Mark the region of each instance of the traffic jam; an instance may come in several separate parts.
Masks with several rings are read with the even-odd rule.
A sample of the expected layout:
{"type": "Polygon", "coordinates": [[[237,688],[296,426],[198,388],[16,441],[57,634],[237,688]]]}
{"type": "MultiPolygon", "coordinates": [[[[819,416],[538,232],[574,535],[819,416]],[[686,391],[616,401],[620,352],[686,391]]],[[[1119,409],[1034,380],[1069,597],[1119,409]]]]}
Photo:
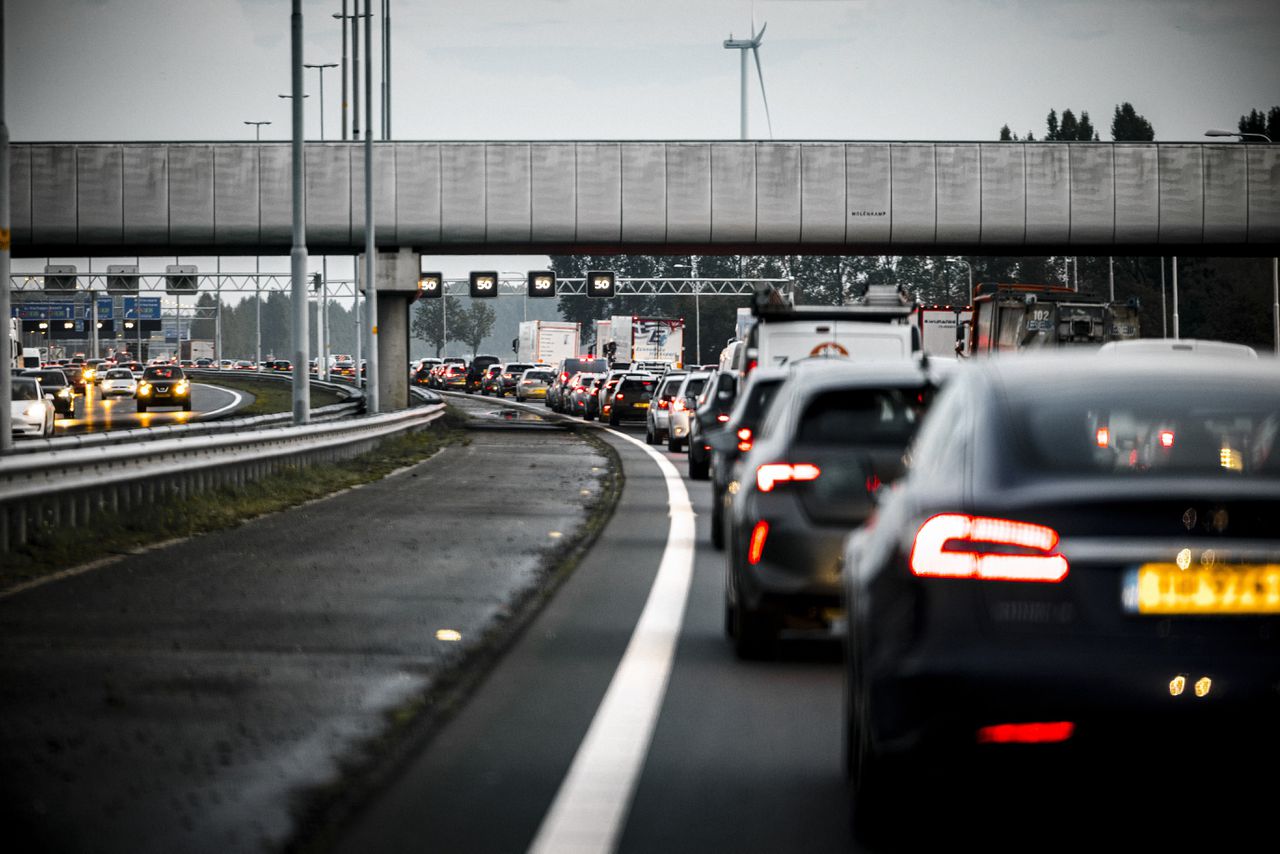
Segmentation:
{"type": "Polygon", "coordinates": [[[921,307],[901,288],[873,286],[851,306],[798,306],[757,299],[715,364],[685,365],[682,320],[619,317],[597,322],[595,345],[583,351],[577,324],[529,321],[521,326],[517,359],[425,360],[414,367],[415,384],[487,396],[620,430],[666,452],[688,480],[706,482],[711,499],[694,511],[709,521],[711,547],[723,555],[723,640],[741,661],[768,661],[815,637],[841,648],[843,748],[854,834],[864,842],[882,839],[923,803],[946,797],[920,788],[928,772],[1014,764],[1026,785],[1052,777],[1055,764],[1104,761],[1111,773],[1141,785],[1161,769],[1212,774],[1256,755],[1275,756],[1280,688],[1280,389],[1274,364],[1247,347],[1222,342],[1140,338],[1135,310],[1051,286],[979,285],[971,307],[921,307]]]}

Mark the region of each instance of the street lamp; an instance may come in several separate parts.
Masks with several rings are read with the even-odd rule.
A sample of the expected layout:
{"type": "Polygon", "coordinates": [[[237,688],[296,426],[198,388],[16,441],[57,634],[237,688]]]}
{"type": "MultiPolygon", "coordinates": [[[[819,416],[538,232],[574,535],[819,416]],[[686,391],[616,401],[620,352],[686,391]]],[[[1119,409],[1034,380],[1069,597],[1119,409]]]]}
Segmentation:
{"type": "Polygon", "coordinates": [[[255,126],[255,141],[260,141],[260,129],[262,125],[269,125],[273,123],[270,121],[244,121],[244,124],[255,126]]]}
{"type": "Polygon", "coordinates": [[[324,106],[323,83],[323,76],[324,70],[338,67],[338,63],[312,64],[304,64],[304,68],[319,70],[320,121],[320,141],[325,141],[324,128],[324,106]]]}
{"type": "MultiPolygon", "coordinates": [[[[1273,319],[1274,347],[1276,355],[1280,358],[1280,257],[1273,256],[1273,319]]],[[[1239,132],[1220,129],[1210,129],[1205,132],[1205,136],[1214,137],[1235,137],[1246,142],[1251,138],[1255,138],[1267,143],[1272,143],[1271,139],[1267,134],[1239,132]]]]}
{"type": "Polygon", "coordinates": [[[1250,138],[1256,138],[1268,143],[1273,142],[1266,134],[1247,132],[1239,132],[1221,129],[1209,129],[1204,132],[1204,135],[1210,137],[1232,137],[1239,138],[1243,140],[1250,138]]]}
{"type": "Polygon", "coordinates": [[[943,260],[947,263],[962,264],[966,267],[968,272],[969,294],[968,305],[972,306],[974,294],[973,287],[973,269],[971,263],[961,258],[948,257],[943,260]]]}

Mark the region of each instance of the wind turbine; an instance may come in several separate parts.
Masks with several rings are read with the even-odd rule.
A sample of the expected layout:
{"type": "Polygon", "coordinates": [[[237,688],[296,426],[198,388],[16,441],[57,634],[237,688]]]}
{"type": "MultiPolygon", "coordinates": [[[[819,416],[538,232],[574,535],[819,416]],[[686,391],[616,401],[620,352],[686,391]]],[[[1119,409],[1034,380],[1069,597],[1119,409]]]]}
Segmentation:
{"type": "Polygon", "coordinates": [[[772,137],[771,117],[769,111],[758,50],[768,23],[763,24],[759,32],[755,32],[753,20],[751,39],[738,40],[731,37],[723,42],[724,49],[740,49],[741,65],[741,101],[740,138],[744,140],[748,139],[748,112],[747,89],[748,72],[747,67],[747,51],[750,50],[754,58],[758,74],[769,128],[770,138],[772,137]]]}

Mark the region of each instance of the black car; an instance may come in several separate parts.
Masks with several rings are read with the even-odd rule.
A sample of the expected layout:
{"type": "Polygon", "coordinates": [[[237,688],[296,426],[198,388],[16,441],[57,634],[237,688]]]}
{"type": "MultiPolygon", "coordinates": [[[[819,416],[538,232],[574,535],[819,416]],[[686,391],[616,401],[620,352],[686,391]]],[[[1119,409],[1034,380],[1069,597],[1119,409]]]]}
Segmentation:
{"type": "Polygon", "coordinates": [[[849,619],[847,746],[856,830],[882,826],[908,798],[911,809],[928,811],[934,792],[911,784],[912,768],[1027,761],[1008,778],[1032,789],[1058,758],[1101,755],[1106,775],[1134,776],[1136,788],[1210,784],[1225,790],[1276,767],[1280,672],[1280,373],[1272,360],[1242,361],[1210,357],[1116,359],[1085,353],[984,360],[958,371],[929,414],[910,454],[910,471],[883,500],[873,525],[851,536],[843,553],[849,619]],[[1228,757],[1249,758],[1251,777],[1173,776],[1228,757]]]}
{"type": "Polygon", "coordinates": [[[181,367],[174,365],[154,365],[146,368],[139,382],[136,394],[136,408],[139,413],[144,413],[152,406],[180,406],[185,411],[192,411],[190,384],[181,367]]]}
{"type": "Polygon", "coordinates": [[[933,396],[935,379],[915,360],[858,363],[832,359],[793,367],[760,426],[754,446],[743,459],[737,489],[731,491],[725,522],[726,561],[725,606],[726,625],[739,656],[752,657],[767,652],[782,630],[829,630],[843,618],[839,561],[846,534],[869,518],[879,489],[903,473],[903,454],[933,396]]]}
{"type": "Polygon", "coordinates": [[[33,377],[39,380],[42,393],[53,395],[55,412],[66,417],[75,417],[75,401],[77,396],[75,388],[63,369],[43,368],[41,369],[29,369],[22,371],[21,376],[33,377]]]}
{"type": "Polygon", "coordinates": [[[628,373],[622,377],[611,393],[609,420],[610,425],[617,426],[624,420],[642,420],[646,418],[651,399],[659,380],[651,374],[637,373],[628,373]]]}
{"type": "Polygon", "coordinates": [[[715,549],[724,549],[724,510],[729,498],[729,484],[733,481],[739,459],[753,447],[755,432],[766,411],[789,372],[785,369],[757,368],[742,383],[742,389],[730,411],[728,419],[719,430],[706,432],[706,443],[711,446],[709,467],[712,486],[711,520],[712,542],[715,549]]]}
{"type": "Polygon", "coordinates": [[[689,419],[688,454],[689,478],[697,480],[708,480],[710,473],[711,447],[706,438],[708,433],[722,428],[729,420],[729,414],[736,399],[738,383],[736,373],[717,369],[705,386],[689,419]]]}

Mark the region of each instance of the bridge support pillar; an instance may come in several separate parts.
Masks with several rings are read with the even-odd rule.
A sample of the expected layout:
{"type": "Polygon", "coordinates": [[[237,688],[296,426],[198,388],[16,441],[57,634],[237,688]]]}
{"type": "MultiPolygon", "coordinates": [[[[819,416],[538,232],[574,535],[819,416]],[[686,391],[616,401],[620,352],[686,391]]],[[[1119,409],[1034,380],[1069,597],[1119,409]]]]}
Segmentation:
{"type": "Polygon", "coordinates": [[[409,404],[409,319],[411,303],[417,294],[421,268],[421,255],[409,249],[401,249],[396,252],[379,252],[375,268],[377,296],[378,340],[378,391],[380,407],[383,412],[407,408],[409,404]]]}

